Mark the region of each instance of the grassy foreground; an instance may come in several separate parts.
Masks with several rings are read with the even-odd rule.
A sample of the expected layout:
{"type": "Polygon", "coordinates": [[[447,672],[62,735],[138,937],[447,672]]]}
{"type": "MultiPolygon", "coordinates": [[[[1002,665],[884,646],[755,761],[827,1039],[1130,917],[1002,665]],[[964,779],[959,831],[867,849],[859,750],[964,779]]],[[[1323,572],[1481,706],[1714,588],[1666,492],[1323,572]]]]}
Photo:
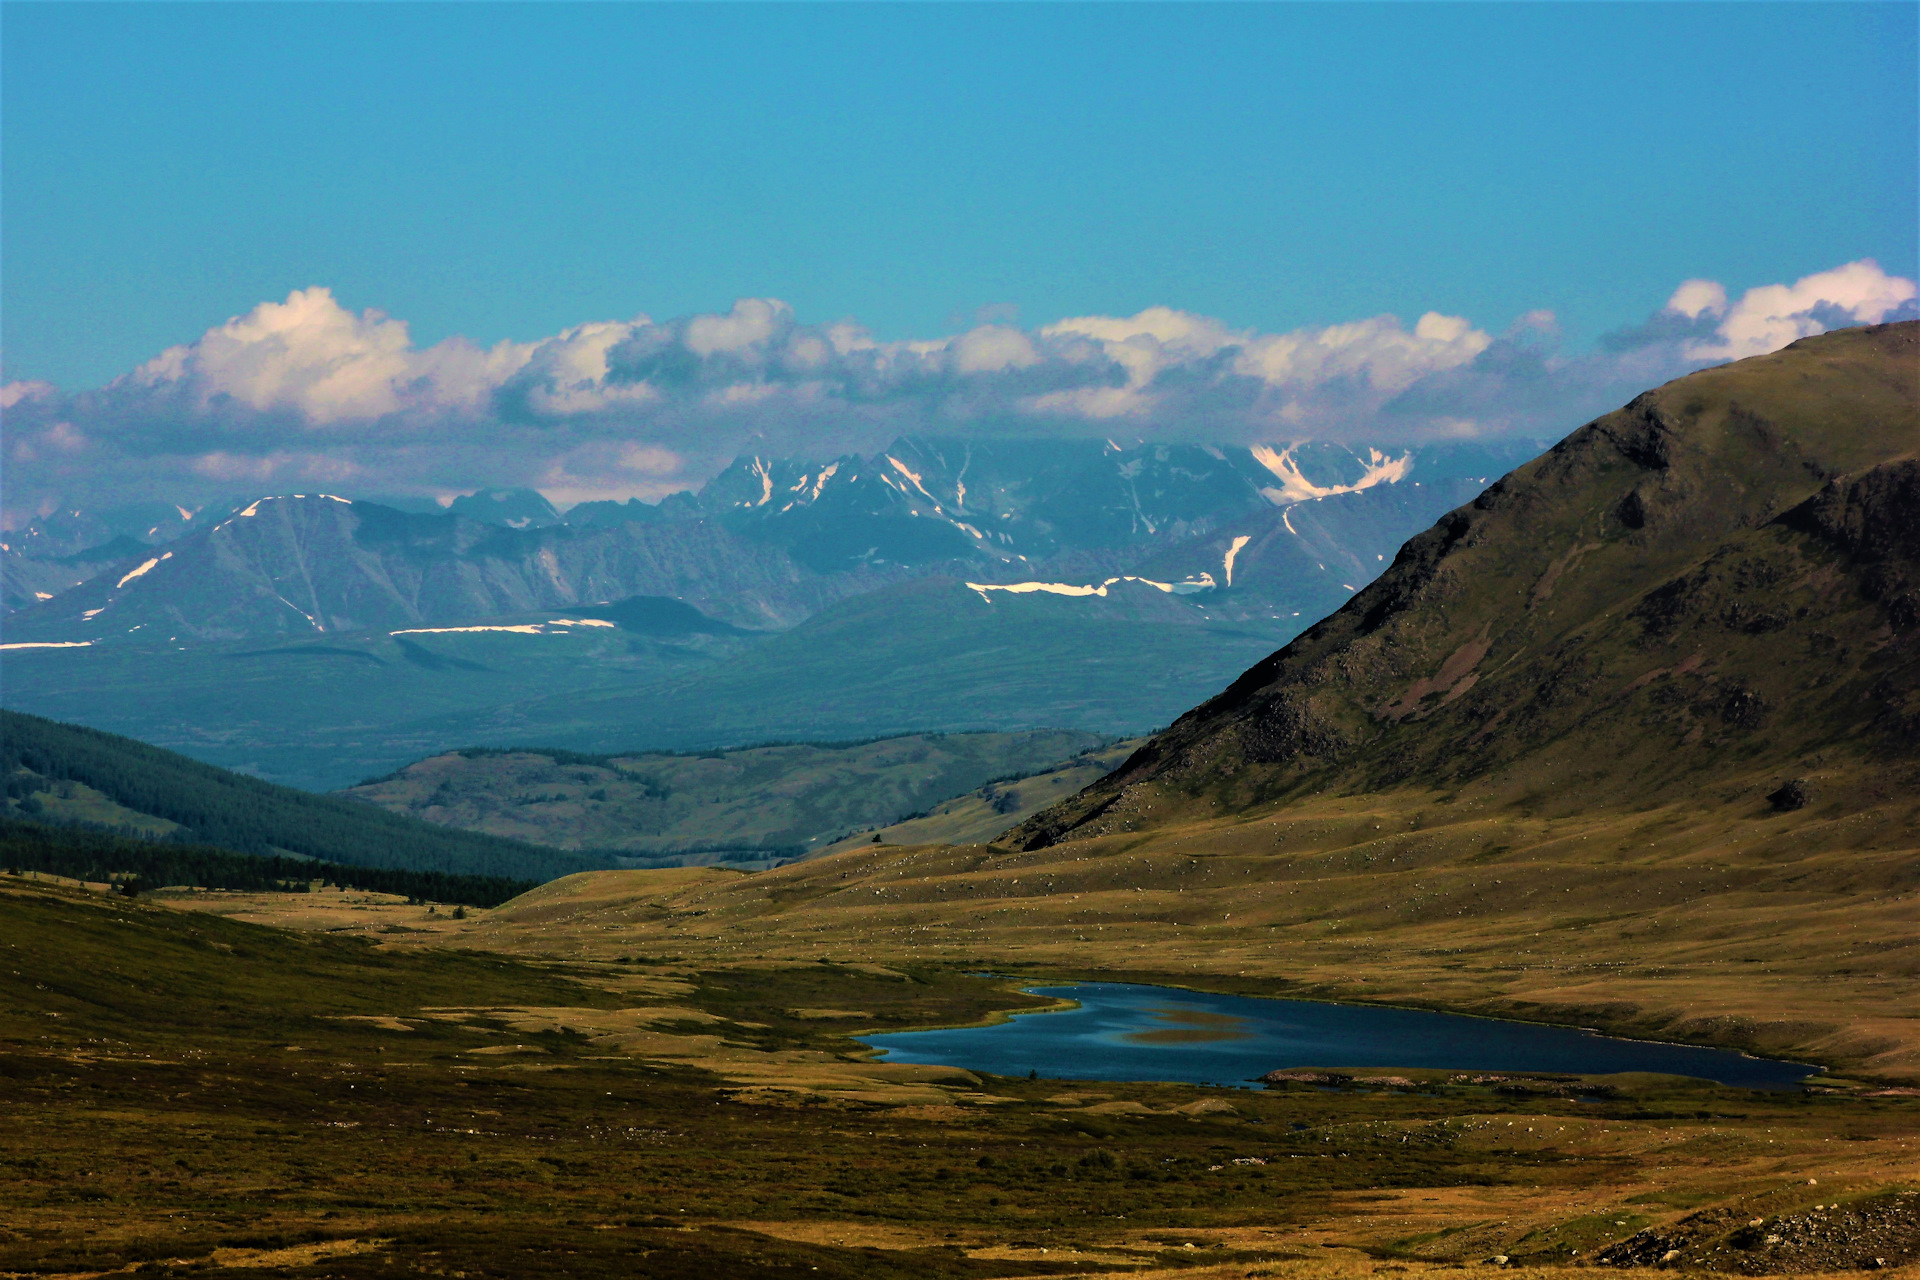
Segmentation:
{"type": "MultiPolygon", "coordinates": [[[[197,895],[172,905],[0,878],[0,1091],[0,1274],[385,1275],[701,1277],[1150,1275],[1310,1277],[1658,1264],[1666,1258],[1738,1273],[1807,1274],[1877,1265],[1912,1272],[1920,1252],[1920,1105],[1897,1090],[1754,1093],[1658,1077],[1521,1081],[1420,1073],[1410,1086],[1375,1079],[1251,1092],[1168,1085],[1028,1081],[867,1061],[847,1032],[968,1021],[1035,1000],[948,962],[668,961],[659,939],[627,934],[621,954],[592,959],[471,949],[489,931],[542,928],[511,908],[461,922],[373,894],[197,895]],[[269,915],[284,906],[291,930],[222,918],[220,910],[269,915]]],[[[720,872],[623,873],[709,886],[720,872]]]]}

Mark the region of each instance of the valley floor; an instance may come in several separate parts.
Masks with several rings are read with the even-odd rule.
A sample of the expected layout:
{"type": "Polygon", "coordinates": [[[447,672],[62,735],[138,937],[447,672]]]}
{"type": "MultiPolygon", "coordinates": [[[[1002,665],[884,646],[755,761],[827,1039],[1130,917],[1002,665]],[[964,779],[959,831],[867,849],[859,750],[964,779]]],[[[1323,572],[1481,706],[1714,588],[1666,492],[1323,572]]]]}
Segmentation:
{"type": "MultiPolygon", "coordinates": [[[[388,939],[598,961],[638,953],[704,966],[760,960],[872,959],[963,965],[1060,977],[1143,973],[1216,991],[1399,1004],[1591,1026],[1616,1034],[1726,1046],[1818,1063],[1836,1072],[1836,1084],[1920,1085],[1920,839],[1913,800],[1898,797],[1832,814],[1771,814],[1762,803],[1546,819],[1423,793],[1321,801],[1260,818],[1103,837],[1021,854],[984,846],[864,847],[750,876],[722,869],[591,873],[556,881],[497,910],[458,924],[420,908],[380,923],[388,939]]],[[[239,899],[218,906],[263,922],[295,922],[322,907],[264,898],[248,913],[239,899]]],[[[326,927],[377,927],[363,910],[328,920],[326,927]]]]}
{"type": "MultiPolygon", "coordinates": [[[[958,859],[927,891],[954,893],[972,877],[1060,878],[1067,867],[983,850],[852,854],[753,877],[703,869],[587,876],[469,918],[370,894],[182,894],[130,901],[82,888],[0,877],[0,1075],[9,1105],[0,1112],[0,1274],[384,1275],[718,1277],[1127,1275],[1337,1277],[1427,1272],[1534,1274],[1599,1263],[1801,1276],[1870,1268],[1920,1275],[1920,1099],[1882,1071],[1791,1093],[1757,1093],[1661,1077],[1496,1082],[1421,1072],[1416,1086],[1296,1084],[1263,1092],[1152,1084],[1076,1084],[872,1062],[847,1033],[969,1022],[1038,1003],[1010,981],[968,976],[974,964],[898,941],[886,876],[958,859]],[[756,885],[770,905],[856,891],[881,902],[860,932],[796,934],[789,958],[741,954],[740,897],[756,885]]],[[[1106,966],[1036,918],[973,950],[1059,974],[1041,955],[1078,956],[1077,970],[1230,989],[1240,974],[1196,971],[1197,939],[1106,966]]],[[[1345,947],[1323,957],[1314,989],[1354,983],[1386,968],[1335,978],[1345,947]]],[[[782,933],[744,930],[772,953],[782,933]]]]}

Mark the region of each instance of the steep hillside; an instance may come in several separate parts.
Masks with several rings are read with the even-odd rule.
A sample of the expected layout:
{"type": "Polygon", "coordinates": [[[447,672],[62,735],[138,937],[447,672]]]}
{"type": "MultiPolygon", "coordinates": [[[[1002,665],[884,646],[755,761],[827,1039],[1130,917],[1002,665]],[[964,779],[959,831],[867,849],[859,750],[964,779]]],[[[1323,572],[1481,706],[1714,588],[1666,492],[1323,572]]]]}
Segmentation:
{"type": "Polygon", "coordinates": [[[1915,788],[1920,740],[1920,325],[1909,323],[1808,338],[1778,353],[1691,375],[1583,428],[1408,543],[1378,582],[1155,738],[1112,776],[1005,837],[1020,848],[1260,808],[1304,796],[1370,793],[1407,785],[1518,802],[1531,813],[1566,814],[1714,794],[1731,803],[1854,807],[1889,789],[1915,788]]]}
{"type": "Polygon", "coordinates": [[[0,776],[5,778],[6,816],[93,827],[209,845],[245,854],[286,855],[351,865],[540,880],[613,863],[606,857],[589,857],[416,821],[355,801],[309,794],[219,769],[130,739],[11,712],[0,712],[0,776]]]}
{"type": "Polygon", "coordinates": [[[788,744],[694,754],[591,755],[533,750],[460,751],[416,762],[388,777],[356,786],[341,794],[428,822],[564,848],[609,851],[648,857],[719,853],[784,858],[815,853],[849,833],[893,823],[998,779],[1044,771],[1104,745],[1098,736],[1042,729],[1021,733],[914,735],[853,744],[788,744]]]}

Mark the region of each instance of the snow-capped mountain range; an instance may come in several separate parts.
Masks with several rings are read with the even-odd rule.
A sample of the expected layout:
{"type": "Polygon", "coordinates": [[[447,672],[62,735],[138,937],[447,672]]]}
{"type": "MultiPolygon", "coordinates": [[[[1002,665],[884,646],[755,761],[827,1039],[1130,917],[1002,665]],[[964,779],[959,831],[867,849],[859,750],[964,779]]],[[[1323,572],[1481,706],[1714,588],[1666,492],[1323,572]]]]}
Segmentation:
{"type": "Polygon", "coordinates": [[[1246,448],[1077,442],[963,443],[909,438],[873,456],[807,460],[743,456],[702,488],[657,502],[590,503],[559,515],[533,491],[485,491],[452,504],[306,493],[254,497],[136,526],[75,513],[5,537],[8,573],[94,570],[77,586],[43,576],[47,595],[0,618],[1,693],[8,707],[119,732],[299,786],[334,787],[449,748],[533,743],[576,750],[695,749],[774,740],[858,739],[891,733],[1061,727],[1126,736],[1163,724],[1341,605],[1390,563],[1401,543],[1505,474],[1531,447],[1348,448],[1318,444],[1246,448]]]}
{"type": "Polygon", "coordinates": [[[1242,447],[1054,441],[991,444],[903,439],[876,456],[809,460],[743,456],[704,487],[658,503],[589,503],[561,517],[532,491],[482,491],[441,510],[414,510],[322,493],[260,497],[216,519],[173,507],[139,534],[74,511],[7,538],[9,576],[27,581],[26,565],[96,566],[94,576],[55,592],[38,585],[7,620],[8,643],[183,642],[413,628],[645,596],[675,597],[728,624],[764,631],[791,627],[831,601],[921,576],[947,575],[988,603],[1036,593],[1082,599],[1107,607],[1210,609],[1225,616],[1294,615],[1333,605],[1372,577],[1402,540],[1469,497],[1526,451],[1457,446],[1397,452],[1320,444],[1242,447]],[[100,546],[74,548],[90,528],[110,535],[100,546]]]}

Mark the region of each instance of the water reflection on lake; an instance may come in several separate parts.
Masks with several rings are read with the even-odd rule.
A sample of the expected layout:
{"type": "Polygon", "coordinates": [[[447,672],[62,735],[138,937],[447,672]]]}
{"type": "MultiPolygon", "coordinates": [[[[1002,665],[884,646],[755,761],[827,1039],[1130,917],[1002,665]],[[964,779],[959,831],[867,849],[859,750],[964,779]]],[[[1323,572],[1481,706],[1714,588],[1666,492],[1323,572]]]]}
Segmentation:
{"type": "Polygon", "coordinates": [[[1240,1086],[1273,1069],[1293,1067],[1409,1068],[1583,1074],[1660,1072],[1755,1088],[1789,1088],[1814,1071],[1805,1065],[1748,1057],[1735,1052],[1612,1038],[1581,1030],[1422,1011],[1209,994],[1136,984],[1084,983],[1026,989],[1079,1002],[1070,1010],[1018,1014],[1005,1023],[984,1027],[875,1034],[859,1038],[897,1062],[961,1066],[999,1074],[1082,1080],[1155,1080],[1240,1086]]]}

